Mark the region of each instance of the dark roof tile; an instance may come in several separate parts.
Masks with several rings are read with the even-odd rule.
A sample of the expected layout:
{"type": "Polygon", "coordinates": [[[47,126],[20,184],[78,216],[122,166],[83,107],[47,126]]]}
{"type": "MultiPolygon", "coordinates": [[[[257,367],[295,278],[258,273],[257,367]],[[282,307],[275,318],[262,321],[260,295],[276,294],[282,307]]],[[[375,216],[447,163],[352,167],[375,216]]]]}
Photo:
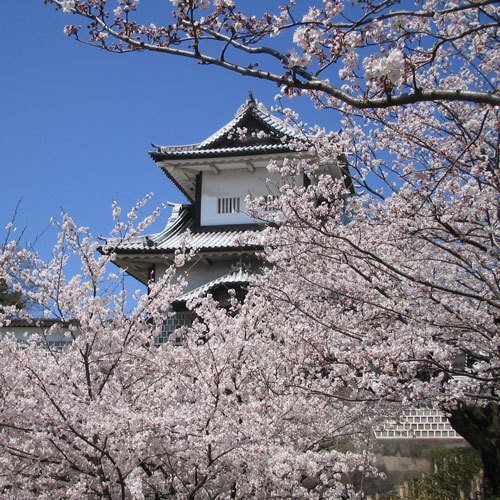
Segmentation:
{"type": "Polygon", "coordinates": [[[155,161],[179,158],[211,157],[220,155],[251,154],[290,151],[290,147],[282,140],[304,140],[304,135],[300,133],[282,120],[270,114],[266,107],[261,103],[250,97],[239,109],[234,119],[207,138],[201,142],[189,145],[166,146],[154,145],[158,151],[149,153],[155,161]],[[261,140],[251,136],[247,141],[231,139],[233,132],[239,128],[244,128],[249,123],[253,123],[254,133],[263,133],[261,140]]]}
{"type": "Polygon", "coordinates": [[[172,253],[179,249],[186,248],[198,250],[238,249],[253,248],[260,246],[256,241],[252,243],[252,235],[255,236],[263,226],[254,224],[242,225],[232,228],[222,226],[218,229],[212,225],[205,230],[203,226],[195,227],[194,221],[193,207],[189,205],[175,205],[171,216],[164,230],[155,234],[145,235],[134,238],[113,248],[113,240],[107,240],[107,246],[112,248],[115,253],[172,253]]]}

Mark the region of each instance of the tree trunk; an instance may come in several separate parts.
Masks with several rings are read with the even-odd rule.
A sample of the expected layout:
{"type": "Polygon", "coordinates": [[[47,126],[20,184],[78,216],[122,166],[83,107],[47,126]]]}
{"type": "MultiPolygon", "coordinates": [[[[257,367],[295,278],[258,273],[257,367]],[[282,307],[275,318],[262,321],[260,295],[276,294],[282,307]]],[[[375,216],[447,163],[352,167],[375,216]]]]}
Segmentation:
{"type": "Polygon", "coordinates": [[[480,453],[483,465],[485,476],[488,480],[494,496],[500,495],[500,405],[491,402],[489,405],[483,407],[479,406],[469,406],[449,411],[451,415],[449,419],[450,423],[454,430],[467,440],[470,445],[480,453]]]}

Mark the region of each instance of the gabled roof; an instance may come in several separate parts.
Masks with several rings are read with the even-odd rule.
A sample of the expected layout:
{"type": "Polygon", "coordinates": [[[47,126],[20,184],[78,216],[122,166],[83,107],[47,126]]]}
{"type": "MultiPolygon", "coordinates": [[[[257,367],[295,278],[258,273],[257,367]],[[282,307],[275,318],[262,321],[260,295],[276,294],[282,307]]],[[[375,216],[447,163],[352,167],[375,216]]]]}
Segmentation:
{"type": "MultiPolygon", "coordinates": [[[[188,248],[200,251],[239,250],[260,248],[260,246],[248,240],[265,226],[258,224],[249,224],[238,226],[205,226],[196,226],[193,206],[177,204],[173,208],[172,215],[164,229],[160,232],[153,234],[140,236],[119,244],[113,251],[118,254],[131,254],[174,253],[177,249],[188,248]]],[[[107,245],[113,247],[113,240],[108,240],[107,245]]]]}
{"type": "Polygon", "coordinates": [[[251,97],[239,108],[233,120],[228,123],[204,140],[198,143],[185,145],[169,146],[153,145],[157,150],[148,153],[168,177],[188,199],[194,202],[196,190],[196,177],[199,172],[239,168],[248,168],[248,163],[252,164],[251,168],[257,167],[266,167],[272,158],[279,160],[292,153],[289,143],[294,140],[304,141],[305,136],[269,112],[264,105],[251,97]]]}
{"type": "Polygon", "coordinates": [[[173,305],[183,303],[196,298],[202,297],[222,286],[228,289],[240,285],[246,285],[252,280],[253,274],[247,270],[239,268],[204,284],[176,298],[173,305]]]}
{"type": "Polygon", "coordinates": [[[258,154],[291,151],[283,140],[303,140],[304,136],[288,125],[282,120],[270,114],[266,107],[250,95],[249,99],[239,108],[233,120],[228,123],[200,143],[178,146],[167,146],[153,145],[158,151],[149,153],[155,161],[171,159],[208,158],[219,156],[258,154]]]}

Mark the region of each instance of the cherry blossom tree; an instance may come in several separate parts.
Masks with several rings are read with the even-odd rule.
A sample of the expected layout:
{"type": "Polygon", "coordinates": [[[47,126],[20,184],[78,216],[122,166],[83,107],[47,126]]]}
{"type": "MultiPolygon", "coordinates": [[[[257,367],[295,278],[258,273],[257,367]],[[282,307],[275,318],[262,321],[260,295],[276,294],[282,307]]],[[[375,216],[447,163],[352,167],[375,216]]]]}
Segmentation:
{"type": "Polygon", "coordinates": [[[311,1],[302,7],[292,0],[258,17],[248,5],[231,0],[171,0],[174,11],[171,19],[152,19],[149,25],[142,24],[139,20],[140,0],[44,0],[64,12],[86,18],[88,30],[77,24],[67,24],[65,34],[112,52],[137,51],[152,51],[191,58],[205,64],[215,65],[244,75],[268,80],[284,87],[283,91],[289,94],[309,92],[324,105],[336,106],[341,102],[360,109],[384,108],[420,102],[439,102],[458,101],[499,105],[500,99],[490,78],[498,63],[498,56],[491,43],[495,38],[498,25],[497,9],[495,0],[465,1],[421,1],[403,10],[395,0],[348,2],[339,0],[311,1]],[[473,75],[461,75],[459,68],[465,65],[473,75]]]}
{"type": "MultiPolygon", "coordinates": [[[[466,160],[462,155],[465,144],[450,136],[456,150],[455,162],[450,160],[451,145],[446,146],[446,160],[433,161],[433,169],[407,168],[411,158],[426,156],[428,161],[435,160],[436,148],[430,144],[428,154],[416,145],[401,152],[398,156],[408,155],[408,162],[402,162],[406,183],[381,201],[370,194],[352,196],[343,184],[323,174],[320,166],[305,161],[288,165],[288,173],[306,172],[314,181],[306,188],[283,185],[280,199],[273,202],[274,214],[268,218],[277,225],[265,231],[266,257],[273,267],[258,282],[252,293],[265,297],[273,314],[275,335],[279,337],[291,335],[307,352],[299,363],[344,379],[346,387],[357,387],[350,397],[399,402],[405,407],[420,404],[438,407],[447,414],[453,427],[481,452],[485,470],[494,488],[498,488],[499,440],[498,418],[499,374],[498,313],[498,176],[481,146],[466,160]]],[[[378,163],[378,153],[374,151],[373,161],[378,163]]],[[[435,144],[445,142],[442,136],[435,144]]]]}
{"type": "MultiPolygon", "coordinates": [[[[284,357],[300,366],[307,375],[318,369],[333,386],[314,393],[333,400],[340,390],[333,382],[342,378],[352,400],[397,401],[403,404],[429,403],[446,411],[454,428],[481,452],[486,473],[496,493],[500,492],[499,361],[498,211],[499,183],[499,6],[494,0],[423,0],[403,8],[396,1],[309,1],[306,7],[291,0],[271,12],[256,16],[247,5],[230,0],[173,0],[173,19],[148,25],[138,22],[140,6],[137,0],[106,1],[46,0],[74,18],[86,18],[87,34],[77,23],[66,26],[67,35],[110,51],[147,50],[186,57],[279,84],[282,96],[309,95],[316,106],[329,108],[341,118],[342,130],[331,135],[319,130],[306,146],[311,161],[287,162],[282,173],[305,173],[312,183],[304,189],[284,184],[281,198],[273,203],[275,228],[267,229],[265,257],[275,266],[250,293],[250,301],[265,300],[273,312],[269,318],[268,331],[286,345],[294,339],[301,348],[299,359],[291,351],[284,357]],[[325,174],[325,164],[342,164],[351,176],[342,184],[325,174]]],[[[298,385],[304,388],[311,383],[311,376],[298,385]]]]}
{"type": "MultiPolygon", "coordinates": [[[[0,308],[7,306],[14,306],[18,309],[29,309],[33,314],[36,309],[36,304],[29,301],[26,297],[22,295],[19,289],[23,284],[20,287],[19,276],[15,276],[11,274],[11,284],[10,288],[4,280],[0,280],[0,308]],[[14,286],[18,288],[17,290],[12,289],[14,286]]],[[[23,238],[25,230],[23,229],[19,231],[15,224],[22,198],[17,203],[10,220],[5,227],[4,241],[1,245],[2,249],[8,245],[10,247],[10,253],[15,254],[16,249],[21,248],[21,239],[23,238]]],[[[31,266],[31,262],[25,260],[18,268],[25,268],[31,266]]]]}
{"type": "MultiPolygon", "coordinates": [[[[266,302],[256,297],[242,305],[234,299],[228,311],[209,298],[195,302],[191,306],[201,320],[183,330],[184,345],[180,347],[171,342],[154,345],[172,301],[182,293],[184,281],[179,269],[190,256],[180,253],[162,278],[150,283],[149,294],[136,297],[137,305],[131,312],[126,311],[127,297],[119,285],[119,277],[106,269],[113,258],[113,247],[146,227],[159,213],[134,226],[138,207],[128,213],[128,222],[118,222],[108,243],[97,255],[98,244],[86,228],[77,228],[69,216],[64,214],[52,260],[47,264],[28,251],[19,251],[14,243],[5,245],[0,255],[0,278],[17,288],[21,285],[10,282],[13,270],[30,286],[19,291],[42,306],[46,317],[59,319],[51,322],[33,319],[27,310],[18,313],[39,330],[17,338],[5,334],[0,340],[1,367],[0,372],[0,493],[3,498],[211,499],[278,498],[320,498],[343,499],[360,488],[360,477],[378,474],[368,451],[370,431],[380,414],[364,403],[355,404],[347,398],[325,399],[321,393],[326,380],[311,371],[306,392],[295,382],[307,376],[299,365],[289,362],[292,344],[276,342],[267,326],[266,302]],[[64,276],[70,258],[81,263],[81,273],[71,277],[64,276]],[[70,342],[58,349],[49,340],[50,335],[64,335],[70,342]],[[35,263],[31,268],[21,267],[27,256],[35,263]]],[[[0,312],[0,324],[7,332],[15,306],[5,306],[0,312]]],[[[120,209],[114,208],[115,217],[120,217],[120,209]]]]}

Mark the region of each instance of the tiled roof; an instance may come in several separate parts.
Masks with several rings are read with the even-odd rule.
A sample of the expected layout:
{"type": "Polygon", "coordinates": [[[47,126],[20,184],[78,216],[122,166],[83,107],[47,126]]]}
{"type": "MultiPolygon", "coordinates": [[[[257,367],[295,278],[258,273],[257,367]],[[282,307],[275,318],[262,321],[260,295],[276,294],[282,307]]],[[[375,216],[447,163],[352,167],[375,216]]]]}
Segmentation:
{"type": "MultiPolygon", "coordinates": [[[[169,158],[184,158],[186,157],[193,158],[209,156],[212,157],[221,156],[242,155],[262,153],[289,152],[290,148],[284,144],[252,144],[254,145],[231,147],[226,147],[206,149],[177,149],[178,147],[174,146],[175,149],[167,150],[170,147],[159,146],[162,159],[169,158]]],[[[152,155],[156,155],[156,153],[151,153],[152,155]]]]}
{"type": "MultiPolygon", "coordinates": [[[[244,248],[252,249],[259,245],[251,243],[251,236],[256,234],[262,228],[257,225],[248,225],[248,228],[243,225],[236,228],[230,228],[223,226],[219,228],[215,226],[206,227],[200,226],[196,228],[192,205],[175,205],[172,215],[163,231],[153,234],[136,237],[120,245],[112,251],[119,253],[173,253],[176,249],[187,248],[201,250],[239,249],[244,248]]],[[[107,246],[113,246],[113,241],[108,239],[107,246]]]]}
{"type": "Polygon", "coordinates": [[[270,114],[266,107],[251,96],[238,110],[234,119],[202,142],[199,147],[204,149],[212,147],[214,145],[236,128],[240,127],[249,116],[252,116],[263,124],[267,125],[269,129],[281,136],[286,136],[295,140],[300,137],[295,130],[280,119],[270,114]]]}
{"type": "Polygon", "coordinates": [[[177,303],[182,302],[186,302],[193,299],[204,296],[204,295],[222,285],[229,287],[233,286],[231,285],[247,284],[251,281],[253,274],[243,269],[238,269],[204,284],[178,297],[175,301],[177,303]]]}
{"type": "Polygon", "coordinates": [[[295,140],[303,140],[304,136],[280,119],[270,114],[266,107],[251,96],[238,110],[234,119],[203,141],[199,143],[179,146],[166,146],[152,145],[157,148],[157,152],[149,152],[155,161],[173,159],[221,156],[267,153],[274,152],[286,152],[291,150],[281,139],[295,140]],[[250,124],[254,128],[253,132],[258,134],[249,137],[245,140],[231,137],[236,129],[245,127],[250,124]],[[257,132],[263,132],[260,136],[257,132]]]}
{"type": "Polygon", "coordinates": [[[203,141],[194,144],[167,146],[152,144],[157,150],[148,152],[152,158],[171,181],[190,201],[195,202],[197,185],[201,179],[197,177],[200,172],[218,173],[223,170],[265,168],[271,160],[282,161],[285,157],[297,155],[304,147],[296,148],[292,143],[305,143],[309,139],[304,133],[270,113],[264,105],[251,96],[240,108],[232,120],[203,141]]]}

